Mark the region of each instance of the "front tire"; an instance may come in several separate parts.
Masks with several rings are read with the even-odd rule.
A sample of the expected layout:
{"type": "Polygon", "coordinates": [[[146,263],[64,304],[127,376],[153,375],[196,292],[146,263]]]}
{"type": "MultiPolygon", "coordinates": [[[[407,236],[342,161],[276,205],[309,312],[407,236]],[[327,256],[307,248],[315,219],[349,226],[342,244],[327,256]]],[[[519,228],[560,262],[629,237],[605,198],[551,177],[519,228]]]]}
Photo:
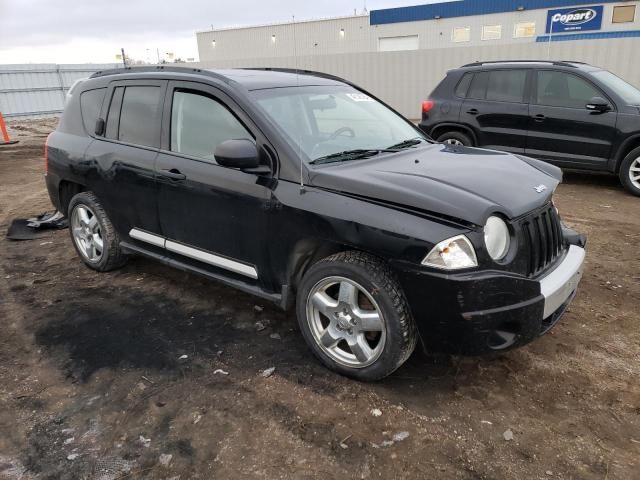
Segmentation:
{"type": "Polygon", "coordinates": [[[104,272],[118,268],[126,263],[126,257],[120,247],[120,238],[103,208],[98,198],[91,192],[81,192],[72,198],[68,207],[69,217],[69,229],[73,244],[79,256],[88,267],[97,271],[104,272]]]}
{"type": "Polygon", "coordinates": [[[407,360],[415,348],[417,337],[415,326],[405,297],[390,268],[376,257],[360,252],[350,251],[336,254],[326,258],[313,265],[303,277],[297,293],[297,317],[304,339],[316,357],[327,367],[343,375],[364,381],[373,381],[381,379],[392,373],[407,360]]]}
{"type": "Polygon", "coordinates": [[[441,135],[437,138],[437,142],[446,144],[462,146],[473,146],[473,143],[470,137],[467,135],[458,131],[451,131],[445,133],[441,135]]]}
{"type": "Polygon", "coordinates": [[[620,166],[619,177],[622,184],[627,191],[633,195],[640,196],[640,146],[630,152],[625,158],[620,166]]]}

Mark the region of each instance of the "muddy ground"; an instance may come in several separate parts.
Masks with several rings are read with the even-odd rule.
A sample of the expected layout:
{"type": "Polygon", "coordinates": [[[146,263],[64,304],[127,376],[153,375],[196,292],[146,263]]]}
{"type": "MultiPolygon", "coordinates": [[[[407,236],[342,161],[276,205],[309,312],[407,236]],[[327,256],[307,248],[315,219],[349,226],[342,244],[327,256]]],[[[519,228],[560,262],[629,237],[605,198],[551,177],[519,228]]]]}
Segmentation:
{"type": "Polygon", "coordinates": [[[221,285],[141,259],[133,259],[124,269],[108,274],[93,273],[76,257],[67,230],[52,232],[32,241],[12,242],[3,236],[12,218],[33,216],[51,208],[44,188],[42,146],[55,120],[9,124],[18,146],[0,147],[0,452],[0,478],[15,479],[271,479],[396,478],[425,479],[640,479],[640,199],[626,195],[612,177],[568,175],[556,198],[565,222],[589,236],[586,273],[575,301],[561,323],[548,335],[519,350],[491,357],[467,358],[432,356],[417,351],[405,366],[383,382],[365,385],[337,376],[320,366],[305,347],[292,314],[221,285]],[[277,370],[266,379],[260,373],[271,366],[277,370]]]}

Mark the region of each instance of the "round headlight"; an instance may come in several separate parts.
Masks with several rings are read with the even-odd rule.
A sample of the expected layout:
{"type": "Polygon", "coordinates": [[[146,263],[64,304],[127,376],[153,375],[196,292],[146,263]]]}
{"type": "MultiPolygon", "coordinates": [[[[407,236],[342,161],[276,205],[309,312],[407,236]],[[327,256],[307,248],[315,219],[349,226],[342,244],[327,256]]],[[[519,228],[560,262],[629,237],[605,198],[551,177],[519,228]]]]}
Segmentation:
{"type": "Polygon", "coordinates": [[[492,259],[499,260],[505,257],[509,249],[510,241],[510,237],[508,228],[505,222],[500,218],[492,215],[487,221],[484,227],[484,239],[487,250],[492,259]]]}

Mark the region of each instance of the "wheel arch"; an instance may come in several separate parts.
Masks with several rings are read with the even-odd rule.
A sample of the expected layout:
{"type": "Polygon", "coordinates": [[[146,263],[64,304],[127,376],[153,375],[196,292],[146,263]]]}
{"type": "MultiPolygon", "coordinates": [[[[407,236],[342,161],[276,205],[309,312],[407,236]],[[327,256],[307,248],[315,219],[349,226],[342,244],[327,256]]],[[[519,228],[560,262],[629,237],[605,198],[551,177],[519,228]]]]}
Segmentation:
{"type": "Polygon", "coordinates": [[[68,207],[71,200],[77,194],[88,190],[85,185],[79,183],[73,182],[66,180],[62,180],[59,185],[58,190],[59,199],[61,212],[68,216],[68,207]]]}
{"type": "Polygon", "coordinates": [[[470,136],[474,146],[478,146],[477,138],[476,134],[472,128],[463,124],[447,122],[438,124],[432,128],[430,135],[436,140],[441,135],[446,132],[451,131],[456,131],[470,136]]]}
{"type": "Polygon", "coordinates": [[[636,148],[640,147],[640,134],[636,134],[624,140],[624,141],[618,149],[616,154],[615,159],[614,173],[618,174],[622,163],[626,157],[630,152],[636,148]]]}

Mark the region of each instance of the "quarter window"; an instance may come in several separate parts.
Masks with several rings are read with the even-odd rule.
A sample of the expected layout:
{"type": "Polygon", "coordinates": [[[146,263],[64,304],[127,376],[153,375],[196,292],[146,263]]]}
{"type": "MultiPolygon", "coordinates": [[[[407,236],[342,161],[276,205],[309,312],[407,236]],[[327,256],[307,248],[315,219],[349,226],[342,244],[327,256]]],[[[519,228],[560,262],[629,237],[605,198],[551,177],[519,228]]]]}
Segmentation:
{"type": "Polygon", "coordinates": [[[630,23],[634,21],[635,15],[635,5],[625,5],[621,6],[615,6],[613,12],[612,23],[630,23]]]}
{"type": "Polygon", "coordinates": [[[592,97],[597,96],[603,96],[600,92],[588,82],[576,76],[562,72],[556,71],[538,71],[537,76],[536,103],[540,105],[583,109],[592,97]]]}
{"type": "Polygon", "coordinates": [[[522,23],[518,23],[514,25],[514,38],[527,38],[535,36],[536,32],[536,22],[523,22],[522,23]]]}
{"type": "Polygon", "coordinates": [[[80,98],[81,113],[84,126],[87,132],[92,135],[95,133],[96,123],[99,117],[106,90],[106,88],[101,88],[99,89],[89,90],[81,93],[80,98]]]}
{"type": "Polygon", "coordinates": [[[177,152],[211,161],[215,161],[214,153],[217,146],[224,141],[234,139],[252,139],[253,137],[233,114],[222,104],[210,97],[201,94],[183,91],[176,91],[173,95],[171,123],[171,151],[177,152]]]}
{"type": "Polygon", "coordinates": [[[456,88],[455,93],[456,96],[462,98],[466,97],[473,75],[474,74],[469,73],[465,73],[461,80],[459,82],[456,88]]]}
{"type": "Polygon", "coordinates": [[[471,28],[469,27],[457,27],[452,30],[452,42],[456,43],[463,42],[470,42],[471,28]]]}
{"type": "Polygon", "coordinates": [[[481,100],[485,99],[485,94],[487,89],[488,77],[488,72],[482,72],[474,75],[474,76],[467,98],[475,99],[479,99],[481,100]]]}
{"type": "Polygon", "coordinates": [[[497,40],[501,39],[502,33],[502,25],[484,25],[482,31],[482,35],[481,40],[497,40]]]}
{"type": "Polygon", "coordinates": [[[486,94],[486,99],[491,101],[514,102],[523,102],[527,70],[496,70],[490,72],[486,94]]]}

